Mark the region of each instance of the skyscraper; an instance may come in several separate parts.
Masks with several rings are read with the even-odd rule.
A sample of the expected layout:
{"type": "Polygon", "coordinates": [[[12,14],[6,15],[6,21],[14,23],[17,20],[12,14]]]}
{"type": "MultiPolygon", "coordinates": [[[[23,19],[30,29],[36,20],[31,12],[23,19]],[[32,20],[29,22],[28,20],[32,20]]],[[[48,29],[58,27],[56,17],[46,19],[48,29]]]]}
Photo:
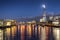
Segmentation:
{"type": "Polygon", "coordinates": [[[47,18],[46,20],[46,8],[45,4],[42,5],[43,11],[42,10],[43,18],[43,22],[46,22],[47,18]]]}

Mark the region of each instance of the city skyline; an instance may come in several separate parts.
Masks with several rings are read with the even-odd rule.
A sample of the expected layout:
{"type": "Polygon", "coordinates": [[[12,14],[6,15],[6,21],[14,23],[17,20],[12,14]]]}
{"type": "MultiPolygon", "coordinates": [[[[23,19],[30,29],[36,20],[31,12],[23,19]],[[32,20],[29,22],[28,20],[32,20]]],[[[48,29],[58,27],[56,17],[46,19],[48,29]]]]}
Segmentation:
{"type": "Polygon", "coordinates": [[[14,18],[25,17],[29,17],[33,16],[31,17],[37,16],[41,16],[42,14],[42,4],[44,4],[44,2],[45,2],[46,6],[46,12],[53,12],[57,14],[58,13],[59,15],[60,11],[59,13],[60,9],[60,5],[59,7],[60,1],[60,0],[46,0],[42,1],[44,0],[22,0],[18,1],[20,0],[16,1],[18,0],[13,1],[15,0],[11,1],[10,0],[8,1],[0,1],[0,18],[14,18]]]}

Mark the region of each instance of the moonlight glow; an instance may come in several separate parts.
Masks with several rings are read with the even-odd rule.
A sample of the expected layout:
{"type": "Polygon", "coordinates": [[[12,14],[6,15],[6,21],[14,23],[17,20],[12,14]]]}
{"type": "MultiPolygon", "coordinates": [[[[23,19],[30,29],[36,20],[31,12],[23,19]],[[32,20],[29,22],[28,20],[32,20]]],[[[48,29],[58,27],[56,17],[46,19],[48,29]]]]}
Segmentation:
{"type": "Polygon", "coordinates": [[[45,8],[47,7],[43,4],[42,7],[45,8]]]}

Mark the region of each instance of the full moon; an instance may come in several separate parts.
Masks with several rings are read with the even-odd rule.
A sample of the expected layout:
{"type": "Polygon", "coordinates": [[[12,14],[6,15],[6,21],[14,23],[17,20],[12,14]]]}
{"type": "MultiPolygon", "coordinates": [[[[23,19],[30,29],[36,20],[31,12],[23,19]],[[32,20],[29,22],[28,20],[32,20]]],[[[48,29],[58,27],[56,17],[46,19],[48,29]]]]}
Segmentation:
{"type": "Polygon", "coordinates": [[[46,8],[45,4],[43,4],[42,7],[45,8],[46,8]]]}

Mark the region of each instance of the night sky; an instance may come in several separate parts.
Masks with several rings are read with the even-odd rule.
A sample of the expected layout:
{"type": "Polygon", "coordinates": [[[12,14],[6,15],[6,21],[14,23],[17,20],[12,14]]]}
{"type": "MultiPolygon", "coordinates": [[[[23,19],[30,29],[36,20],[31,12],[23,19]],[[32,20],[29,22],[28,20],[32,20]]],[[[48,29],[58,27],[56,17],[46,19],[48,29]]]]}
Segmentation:
{"type": "Polygon", "coordinates": [[[41,0],[7,0],[9,1],[4,0],[2,1],[0,1],[0,18],[16,18],[25,17],[29,17],[33,16],[31,17],[37,16],[41,16],[42,14],[42,6],[41,5],[45,3],[46,5],[46,12],[50,13],[51,12],[58,13],[56,14],[60,13],[60,0],[43,0],[45,1],[41,0]]]}

